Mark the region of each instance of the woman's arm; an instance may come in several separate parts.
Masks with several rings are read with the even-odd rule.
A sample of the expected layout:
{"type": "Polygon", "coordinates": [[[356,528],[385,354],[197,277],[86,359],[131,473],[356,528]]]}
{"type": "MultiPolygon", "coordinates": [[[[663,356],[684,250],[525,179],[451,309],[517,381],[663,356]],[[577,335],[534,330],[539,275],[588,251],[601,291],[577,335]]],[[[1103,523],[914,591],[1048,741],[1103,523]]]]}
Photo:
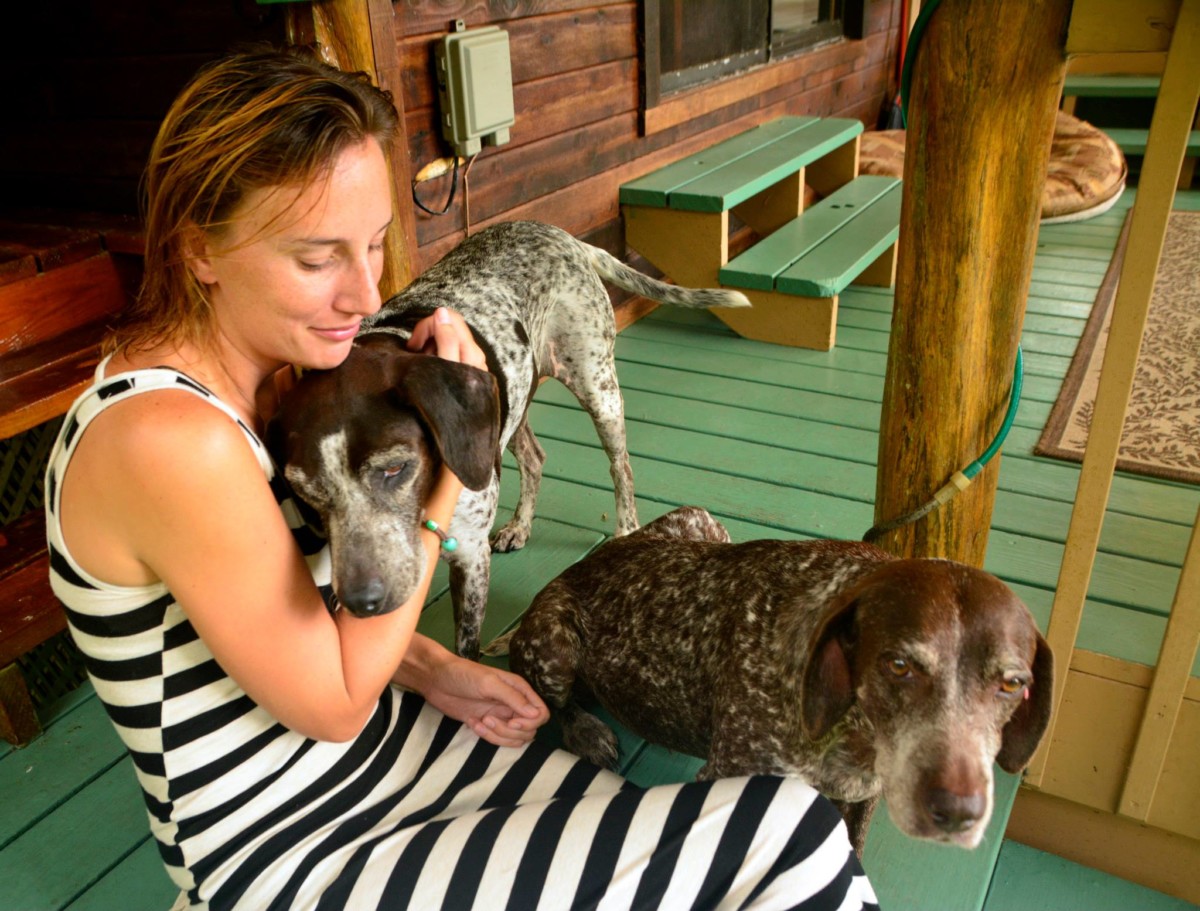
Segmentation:
{"type": "MultiPolygon", "coordinates": [[[[410,643],[437,556],[438,542],[433,533],[422,533],[426,560],[424,581],[404,605],[386,615],[359,620],[345,612],[329,615],[253,452],[239,429],[223,414],[186,392],[141,395],[117,404],[96,420],[80,442],[64,485],[64,530],[73,553],[92,574],[119,585],[164,581],[220,664],[257,703],[290,728],[317,739],[348,740],[365,725],[410,643]]],[[[441,474],[426,508],[435,520],[447,526],[462,485],[451,473],[441,474]]]]}

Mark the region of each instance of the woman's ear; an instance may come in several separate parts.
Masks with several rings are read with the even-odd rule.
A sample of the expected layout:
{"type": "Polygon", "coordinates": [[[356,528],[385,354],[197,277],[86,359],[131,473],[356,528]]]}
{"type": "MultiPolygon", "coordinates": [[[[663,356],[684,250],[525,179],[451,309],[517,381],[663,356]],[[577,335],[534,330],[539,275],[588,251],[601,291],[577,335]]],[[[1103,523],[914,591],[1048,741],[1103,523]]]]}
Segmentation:
{"type": "Polygon", "coordinates": [[[205,285],[215,284],[217,280],[216,273],[213,267],[213,256],[212,243],[208,233],[194,223],[190,223],[182,230],[181,241],[181,252],[188,267],[198,281],[205,285]]]}

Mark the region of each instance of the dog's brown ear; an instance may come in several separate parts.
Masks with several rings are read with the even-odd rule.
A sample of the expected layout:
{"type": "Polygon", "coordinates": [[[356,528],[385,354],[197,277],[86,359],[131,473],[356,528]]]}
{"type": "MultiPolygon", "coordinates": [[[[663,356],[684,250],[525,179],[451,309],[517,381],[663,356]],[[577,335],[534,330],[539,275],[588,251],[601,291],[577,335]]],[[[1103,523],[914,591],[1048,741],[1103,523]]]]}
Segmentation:
{"type": "Polygon", "coordinates": [[[430,430],[443,460],[469,490],[482,490],[490,483],[496,463],[499,440],[500,411],[496,380],[490,373],[467,365],[444,360],[434,356],[420,356],[415,359],[400,381],[403,390],[430,430]]]}
{"type": "Polygon", "coordinates": [[[854,640],[853,631],[858,600],[850,598],[829,612],[810,639],[803,668],[801,699],[801,724],[806,737],[813,740],[822,738],[850,708],[854,700],[854,686],[851,655],[847,653],[848,644],[854,640]]]}
{"type": "Polygon", "coordinates": [[[1028,689],[1028,697],[1023,700],[1002,730],[1002,744],[995,760],[1008,773],[1016,773],[1024,769],[1032,757],[1047,727],[1050,718],[1053,687],[1053,657],[1051,649],[1040,634],[1036,634],[1037,644],[1033,667],[1033,680],[1028,689]]]}

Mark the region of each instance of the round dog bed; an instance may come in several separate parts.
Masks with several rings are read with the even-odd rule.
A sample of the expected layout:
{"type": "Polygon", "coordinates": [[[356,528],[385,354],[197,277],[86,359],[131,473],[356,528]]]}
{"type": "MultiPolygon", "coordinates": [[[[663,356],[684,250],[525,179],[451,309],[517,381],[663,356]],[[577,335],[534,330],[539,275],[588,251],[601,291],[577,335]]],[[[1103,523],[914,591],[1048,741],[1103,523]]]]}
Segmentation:
{"type": "MultiPolygon", "coordinates": [[[[1128,168],[1121,150],[1110,137],[1086,122],[1060,111],[1057,116],[1042,204],[1042,223],[1051,223],[1081,220],[1101,214],[1114,204],[1124,190],[1128,168]]],[[[860,173],[902,177],[905,141],[904,130],[866,132],[861,137],[860,173]]]]}

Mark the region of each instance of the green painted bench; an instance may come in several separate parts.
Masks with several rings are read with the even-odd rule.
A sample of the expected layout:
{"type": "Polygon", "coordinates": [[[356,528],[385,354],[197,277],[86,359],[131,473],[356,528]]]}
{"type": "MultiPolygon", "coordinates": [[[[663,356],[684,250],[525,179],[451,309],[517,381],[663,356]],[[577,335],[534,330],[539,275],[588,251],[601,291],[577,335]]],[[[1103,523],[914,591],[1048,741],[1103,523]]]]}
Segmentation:
{"type": "Polygon", "coordinates": [[[890,202],[875,179],[858,178],[860,122],[852,119],[787,116],[762,124],[621,185],[620,194],[627,244],[677,282],[692,287],[732,286],[744,291],[754,305],[751,309],[714,309],[714,313],[744,338],[828,351],[834,344],[838,293],[853,280],[890,286],[894,276],[899,205],[898,181],[881,177],[896,194],[890,202]],[[745,279],[743,266],[766,260],[781,264],[775,272],[782,273],[803,255],[809,266],[818,267],[823,280],[813,283],[801,277],[745,279]],[[757,244],[729,271],[729,230],[731,213],[759,236],[757,244]],[[805,212],[805,187],[826,198],[805,212]],[[819,236],[820,249],[793,250],[793,245],[819,236]]]}

